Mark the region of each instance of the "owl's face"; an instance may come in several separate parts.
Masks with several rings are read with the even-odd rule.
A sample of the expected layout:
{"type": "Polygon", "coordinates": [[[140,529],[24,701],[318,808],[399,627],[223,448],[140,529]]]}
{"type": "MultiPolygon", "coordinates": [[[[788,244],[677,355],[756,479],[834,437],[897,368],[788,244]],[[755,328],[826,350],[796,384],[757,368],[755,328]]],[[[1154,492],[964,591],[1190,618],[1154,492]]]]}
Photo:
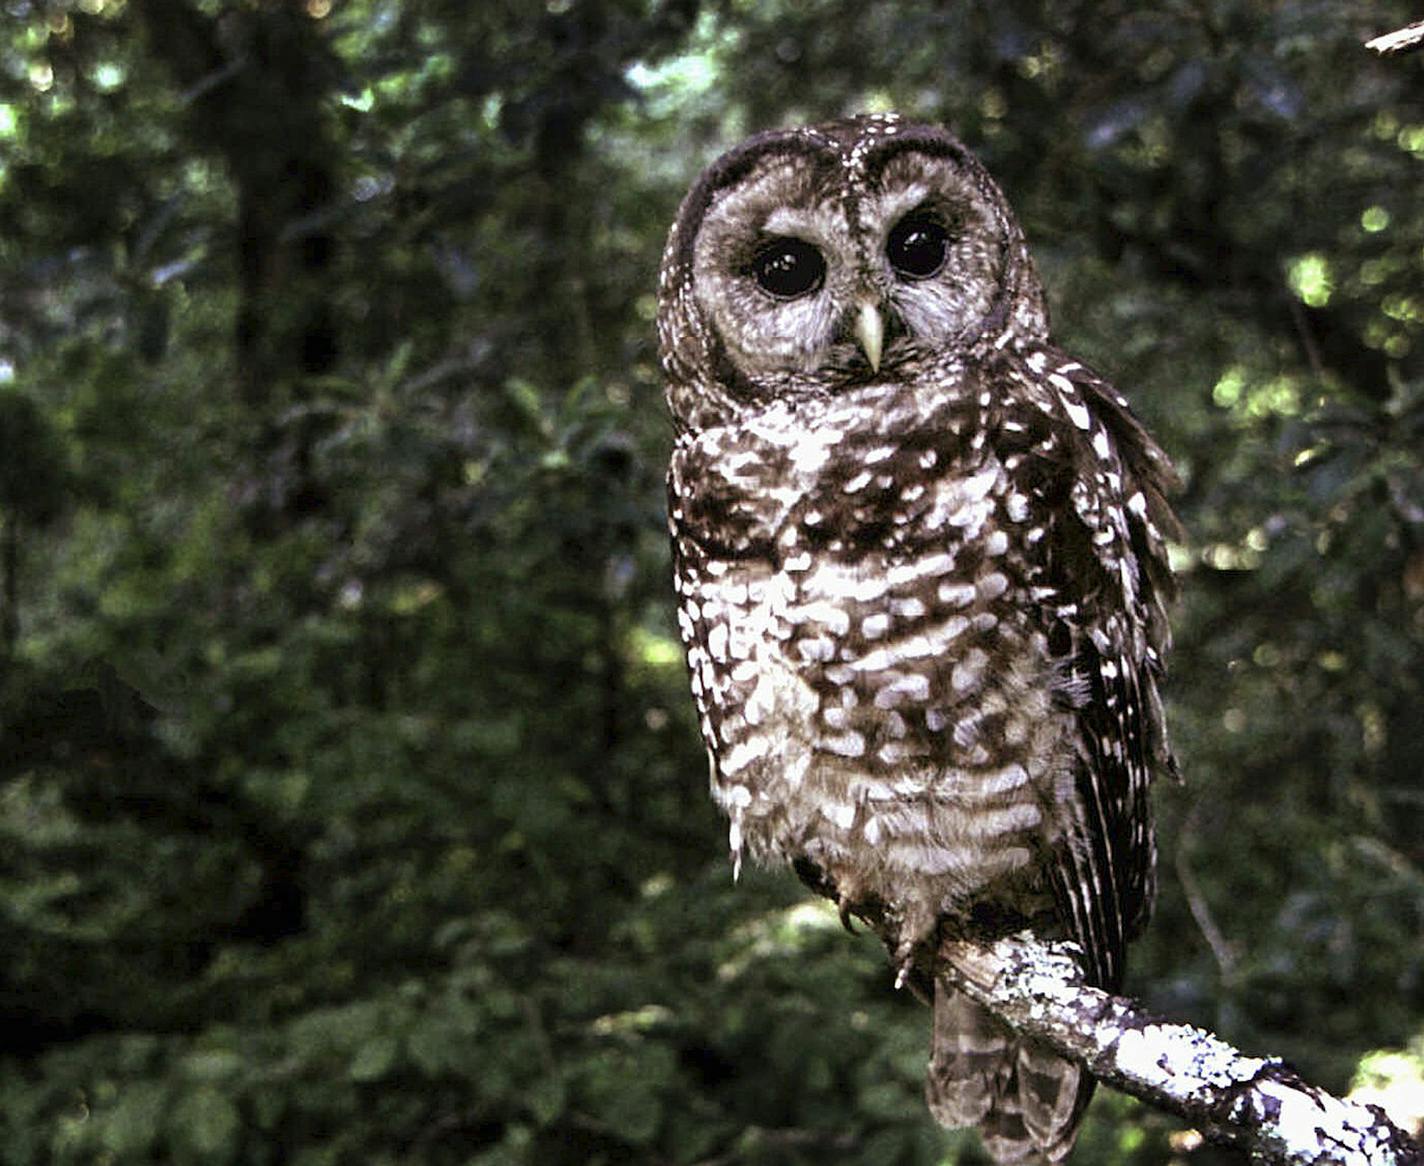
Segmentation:
{"type": "Polygon", "coordinates": [[[664,261],[660,331],[675,416],[692,428],[723,413],[727,402],[766,399],[797,388],[827,389],[895,375],[906,361],[964,344],[996,320],[1037,338],[1046,332],[1042,293],[1003,195],[968,151],[944,131],[880,116],[755,136],[710,166],[685,200],[664,261]]]}

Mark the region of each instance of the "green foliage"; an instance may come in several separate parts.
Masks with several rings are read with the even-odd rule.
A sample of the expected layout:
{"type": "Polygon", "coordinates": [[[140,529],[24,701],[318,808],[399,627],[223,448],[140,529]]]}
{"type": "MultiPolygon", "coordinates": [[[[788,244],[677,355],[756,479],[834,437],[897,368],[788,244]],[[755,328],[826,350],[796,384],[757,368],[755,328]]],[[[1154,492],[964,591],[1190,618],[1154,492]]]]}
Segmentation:
{"type": "MultiPolygon", "coordinates": [[[[928,1015],[892,989],[882,954],[782,876],[753,872],[731,886],[672,625],[660,485],[668,440],[652,335],[656,262],[679,195],[700,165],[746,130],[889,106],[956,126],[1019,205],[1053,296],[1059,335],[1126,389],[1183,470],[1182,604],[1170,695],[1187,785],[1160,791],[1164,864],[1160,915],[1134,958],[1135,992],[1336,1087],[1407,1096],[1424,1016],[1424,716],[1424,208],[1417,197],[1424,131],[1417,59],[1374,60],[1358,42],[1413,18],[1406,5],[1212,0],[1147,8],[1073,2],[551,0],[547,3],[224,5],[200,0],[13,0],[0,45],[0,533],[15,552],[0,623],[0,1163],[214,1163],[982,1163],[974,1138],[935,1130],[920,1100],[928,1015]]],[[[1079,1158],[1132,1166],[1229,1160],[1190,1132],[1126,1099],[1100,1095],[1079,1158]]]]}

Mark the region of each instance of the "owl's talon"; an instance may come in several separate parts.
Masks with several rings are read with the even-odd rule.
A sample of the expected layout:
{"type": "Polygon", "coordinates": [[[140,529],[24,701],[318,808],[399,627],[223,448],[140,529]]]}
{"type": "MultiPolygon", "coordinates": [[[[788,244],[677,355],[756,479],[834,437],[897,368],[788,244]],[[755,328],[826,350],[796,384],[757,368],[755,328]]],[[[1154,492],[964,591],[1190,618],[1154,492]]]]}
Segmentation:
{"type": "Polygon", "coordinates": [[[852,907],[850,900],[844,897],[841,897],[838,904],[839,916],[841,924],[846,931],[851,934],[856,934],[852,921],[851,911],[852,907]]]}
{"type": "Polygon", "coordinates": [[[897,966],[897,971],[894,986],[896,990],[902,989],[909,981],[915,967],[915,944],[909,940],[904,940],[897,947],[895,954],[895,962],[897,966]]]}

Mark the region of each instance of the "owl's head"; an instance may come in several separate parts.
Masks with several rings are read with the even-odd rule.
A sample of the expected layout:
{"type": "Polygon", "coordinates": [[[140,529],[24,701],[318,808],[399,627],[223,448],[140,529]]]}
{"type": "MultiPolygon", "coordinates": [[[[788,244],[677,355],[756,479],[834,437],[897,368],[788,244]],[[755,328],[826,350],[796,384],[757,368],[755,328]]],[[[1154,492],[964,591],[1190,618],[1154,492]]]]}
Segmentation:
{"type": "Polygon", "coordinates": [[[1047,322],[1043,294],[1015,218],[1001,191],[963,144],[940,128],[903,122],[894,115],[872,115],[813,127],[756,134],[722,156],[703,173],[683,201],[664,253],[660,285],[659,338],[670,403],[679,429],[698,429],[724,421],[739,403],[770,400],[795,391],[827,391],[879,377],[894,378],[905,362],[970,343],[990,328],[1023,340],[1046,338],[1047,322]]]}

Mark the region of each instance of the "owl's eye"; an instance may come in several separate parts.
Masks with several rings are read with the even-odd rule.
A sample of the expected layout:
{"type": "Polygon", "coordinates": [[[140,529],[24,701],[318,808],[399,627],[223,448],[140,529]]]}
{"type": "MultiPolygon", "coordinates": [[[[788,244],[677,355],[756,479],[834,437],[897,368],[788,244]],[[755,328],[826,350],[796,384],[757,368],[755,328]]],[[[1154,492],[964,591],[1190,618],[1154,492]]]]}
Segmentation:
{"type": "Polygon", "coordinates": [[[752,274],[760,287],[772,295],[784,299],[798,298],[820,287],[825,276],[826,264],[820,252],[807,241],[791,237],[772,239],[756,253],[751,265],[752,274]]]}
{"type": "Polygon", "coordinates": [[[910,279],[925,279],[937,274],[944,264],[948,252],[949,235],[945,226],[935,219],[917,214],[912,214],[899,222],[891,231],[886,244],[886,255],[896,272],[910,279]]]}

